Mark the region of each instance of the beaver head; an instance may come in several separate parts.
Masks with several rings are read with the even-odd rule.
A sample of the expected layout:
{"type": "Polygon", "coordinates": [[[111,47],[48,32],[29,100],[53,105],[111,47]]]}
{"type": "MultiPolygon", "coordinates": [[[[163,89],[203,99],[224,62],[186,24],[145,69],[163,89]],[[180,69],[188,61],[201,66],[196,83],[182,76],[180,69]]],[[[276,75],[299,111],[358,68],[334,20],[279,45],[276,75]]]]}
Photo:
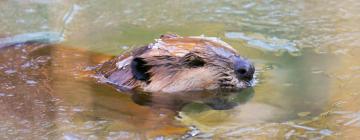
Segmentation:
{"type": "Polygon", "coordinates": [[[105,77],[107,82],[117,86],[121,90],[132,90],[139,89],[148,92],[179,92],[205,90],[224,89],[242,89],[251,86],[255,69],[252,63],[240,56],[231,46],[217,38],[197,36],[195,37],[182,37],[175,35],[162,35],[156,42],[119,56],[102,64],[98,71],[99,74],[105,77]]]}

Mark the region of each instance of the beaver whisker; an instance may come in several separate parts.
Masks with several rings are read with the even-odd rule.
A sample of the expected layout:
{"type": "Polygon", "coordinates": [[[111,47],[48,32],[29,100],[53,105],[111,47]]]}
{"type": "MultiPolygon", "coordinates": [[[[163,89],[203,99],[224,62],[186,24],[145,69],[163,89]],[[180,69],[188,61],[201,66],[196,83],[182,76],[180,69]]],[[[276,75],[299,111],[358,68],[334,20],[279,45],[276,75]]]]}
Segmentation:
{"type": "Polygon", "coordinates": [[[220,88],[234,88],[235,86],[236,85],[230,84],[220,84],[220,88]]]}
{"type": "Polygon", "coordinates": [[[221,72],[223,73],[217,74],[221,77],[227,77],[231,75],[229,73],[225,73],[221,72]]]}
{"type": "Polygon", "coordinates": [[[225,77],[218,80],[221,81],[232,81],[234,79],[230,77],[225,77]]]}

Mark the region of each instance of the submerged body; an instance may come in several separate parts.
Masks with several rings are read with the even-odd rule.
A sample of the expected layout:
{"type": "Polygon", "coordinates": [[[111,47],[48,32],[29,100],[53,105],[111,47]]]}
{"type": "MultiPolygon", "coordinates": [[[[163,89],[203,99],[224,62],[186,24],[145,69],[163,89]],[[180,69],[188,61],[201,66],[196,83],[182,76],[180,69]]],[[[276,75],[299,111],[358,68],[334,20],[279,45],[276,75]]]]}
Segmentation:
{"type": "Polygon", "coordinates": [[[242,89],[252,86],[253,76],[255,69],[251,62],[242,57],[228,44],[216,38],[208,37],[182,37],[175,35],[162,35],[156,42],[140,48],[136,49],[129,53],[117,57],[104,63],[98,70],[98,74],[105,77],[108,83],[115,85],[121,90],[138,90],[148,92],[159,92],[166,93],[183,92],[204,90],[227,89],[242,89]]]}

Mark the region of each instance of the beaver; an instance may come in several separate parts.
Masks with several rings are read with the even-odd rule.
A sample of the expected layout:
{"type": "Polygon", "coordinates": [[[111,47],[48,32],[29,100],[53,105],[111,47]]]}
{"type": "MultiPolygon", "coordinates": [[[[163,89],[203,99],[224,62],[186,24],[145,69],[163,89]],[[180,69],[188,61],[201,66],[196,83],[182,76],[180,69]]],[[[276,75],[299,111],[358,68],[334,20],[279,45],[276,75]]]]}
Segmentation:
{"type": "Polygon", "coordinates": [[[172,93],[198,91],[222,89],[233,90],[244,89],[253,85],[253,78],[255,70],[253,63],[238,54],[236,50],[220,39],[214,37],[194,36],[184,37],[173,34],[165,34],[156,39],[154,43],[135,49],[129,52],[116,57],[102,64],[97,70],[97,74],[105,79],[107,83],[115,86],[122,91],[140,91],[149,92],[172,93]]]}

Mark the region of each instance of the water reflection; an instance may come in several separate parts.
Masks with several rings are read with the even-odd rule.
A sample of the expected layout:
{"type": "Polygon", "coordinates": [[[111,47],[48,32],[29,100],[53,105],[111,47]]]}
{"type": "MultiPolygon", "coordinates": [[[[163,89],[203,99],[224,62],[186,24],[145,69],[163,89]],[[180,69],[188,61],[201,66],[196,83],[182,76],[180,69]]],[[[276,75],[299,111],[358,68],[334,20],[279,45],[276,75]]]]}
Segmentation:
{"type": "Polygon", "coordinates": [[[140,105],[144,105],[159,108],[167,108],[176,111],[181,111],[183,107],[189,104],[195,103],[209,106],[210,107],[215,110],[226,110],[231,109],[240,104],[244,104],[251,99],[254,93],[254,88],[248,88],[240,91],[226,92],[215,91],[187,93],[162,94],[160,93],[151,93],[135,92],[131,94],[131,97],[134,102],[140,105]]]}
{"type": "Polygon", "coordinates": [[[255,87],[236,92],[212,91],[207,92],[170,94],[136,92],[132,93],[121,93],[111,86],[98,82],[92,76],[94,72],[86,68],[97,65],[111,58],[110,56],[84,49],[77,49],[61,44],[50,45],[40,41],[19,43],[0,49],[2,73],[1,101],[3,109],[1,121],[5,123],[1,127],[6,131],[14,131],[14,133],[2,133],[3,137],[24,137],[29,136],[59,138],[85,138],[94,137],[101,138],[100,134],[105,136],[150,138],[158,136],[181,136],[196,130],[211,132],[217,129],[229,130],[244,126],[268,122],[280,122],[298,118],[298,112],[310,112],[310,117],[322,112],[328,98],[327,89],[328,82],[322,82],[320,87],[316,83],[328,78],[323,73],[332,68],[329,64],[337,65],[337,57],[331,54],[318,54],[310,50],[304,50],[303,56],[283,55],[281,57],[261,56],[267,60],[253,59],[258,69],[257,78],[259,82],[255,87]],[[313,60],[322,60],[321,64],[313,60]],[[192,125],[197,129],[188,129],[192,125]],[[292,78],[287,75],[298,75],[292,78]],[[254,99],[255,91],[255,89],[257,93],[254,99]],[[39,133],[46,133],[44,136],[39,133]],[[33,123],[38,125],[29,125],[33,123]]]}

